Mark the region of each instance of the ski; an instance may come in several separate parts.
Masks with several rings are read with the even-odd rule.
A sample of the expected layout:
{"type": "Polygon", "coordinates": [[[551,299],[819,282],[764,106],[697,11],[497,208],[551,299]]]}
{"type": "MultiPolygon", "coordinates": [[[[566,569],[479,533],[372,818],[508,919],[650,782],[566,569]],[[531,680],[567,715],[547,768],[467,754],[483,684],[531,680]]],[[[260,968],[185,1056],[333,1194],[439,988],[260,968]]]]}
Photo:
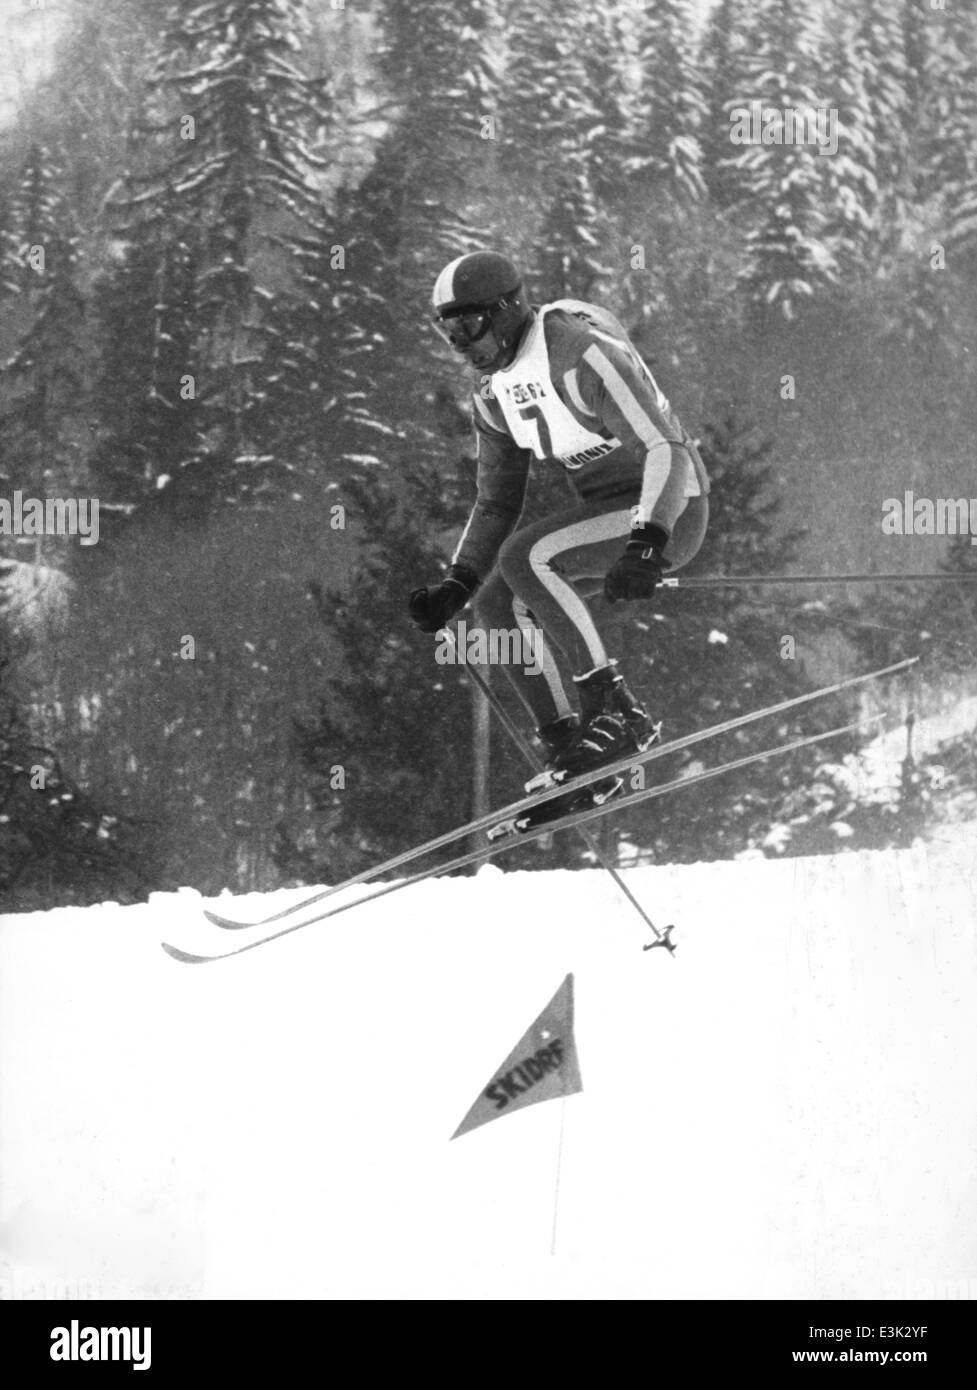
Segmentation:
{"type": "MultiPolygon", "coordinates": [[[[431,839],[257,921],[249,922],[226,917],[207,908],[203,915],[213,924],[225,930],[246,930],[269,925],[301,912],[334,895],[392,872],[415,860],[433,853],[457,841],[489,829],[505,820],[517,820],[521,815],[551,799],[582,789],[601,779],[627,774],[639,766],[750,724],[855,686],[907,670],[920,660],[917,656],[870,672],[850,677],[796,697],[729,719],[669,742],[658,743],[642,752],[635,752],[603,767],[535,793],[431,839]]],[[[525,842],[527,837],[522,835],[519,842],[525,842]]]]}
{"type": "MultiPolygon", "coordinates": [[[[560,830],[574,828],[646,801],[698,784],[769,758],[782,755],[857,730],[863,721],[856,721],[820,734],[805,737],[742,757],[670,782],[630,793],[622,798],[615,799],[490,843],[482,848],[468,852],[451,860],[374,889],[351,902],[338,904],[299,922],[286,925],[255,939],[214,952],[191,952],[165,941],[161,943],[164,951],[175,960],[189,964],[208,963],[233,957],[280,939],[311,925],[433,877],[450,873],[472,864],[489,860],[511,849],[560,830]]],[[[672,949],[669,935],[673,928],[667,927],[663,940],[648,944],[644,950],[663,943],[672,949]]]]}

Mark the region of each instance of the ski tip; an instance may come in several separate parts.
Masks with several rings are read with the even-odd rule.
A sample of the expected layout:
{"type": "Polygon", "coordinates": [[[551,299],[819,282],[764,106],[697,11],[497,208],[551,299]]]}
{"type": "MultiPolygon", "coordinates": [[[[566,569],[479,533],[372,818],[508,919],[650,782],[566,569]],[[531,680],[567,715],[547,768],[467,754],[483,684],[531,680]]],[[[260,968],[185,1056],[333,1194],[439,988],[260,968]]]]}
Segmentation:
{"type": "Polygon", "coordinates": [[[232,919],[226,918],[210,910],[204,909],[203,914],[208,921],[217,926],[224,929],[231,930],[243,929],[256,924],[245,923],[232,919]]]}
{"type": "Polygon", "coordinates": [[[164,941],[161,944],[163,951],[172,958],[182,963],[196,964],[197,963],[205,963],[211,958],[185,951],[164,941]]]}

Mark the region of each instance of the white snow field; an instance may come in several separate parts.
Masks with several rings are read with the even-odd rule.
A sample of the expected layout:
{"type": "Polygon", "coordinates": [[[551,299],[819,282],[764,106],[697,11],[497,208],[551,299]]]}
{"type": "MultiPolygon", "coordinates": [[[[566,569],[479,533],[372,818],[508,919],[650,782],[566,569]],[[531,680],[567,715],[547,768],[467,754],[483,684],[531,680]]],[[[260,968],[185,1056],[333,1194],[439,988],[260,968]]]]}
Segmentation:
{"type": "MultiPolygon", "coordinates": [[[[0,1292],[9,1297],[545,1299],[974,1297],[977,1292],[977,833],[971,824],[904,852],[634,869],[626,877],[659,923],[676,922],[677,956],[641,949],[649,934],[602,871],[507,873],[493,865],[474,878],[432,880],[232,960],[194,967],[173,962],[158,947],[162,935],[188,947],[224,934],[202,923],[196,892],[155,896],[147,906],[57,910],[3,919],[0,942],[0,1292]],[[462,1115],[571,970],[583,1093],[521,1110],[449,1143],[462,1115]]],[[[305,893],[220,903],[256,916],[305,893]]]]}

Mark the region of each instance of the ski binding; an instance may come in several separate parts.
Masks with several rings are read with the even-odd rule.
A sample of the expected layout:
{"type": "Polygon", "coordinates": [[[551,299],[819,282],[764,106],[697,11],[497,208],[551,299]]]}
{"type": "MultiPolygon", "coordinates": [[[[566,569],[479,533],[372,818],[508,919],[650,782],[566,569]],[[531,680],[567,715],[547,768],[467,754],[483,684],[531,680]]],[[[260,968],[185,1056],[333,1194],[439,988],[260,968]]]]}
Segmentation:
{"type": "Polygon", "coordinates": [[[491,842],[536,829],[550,820],[556,820],[577,810],[583,810],[602,806],[619,792],[624,785],[624,776],[617,775],[572,794],[568,794],[568,798],[556,798],[541,804],[536,815],[533,807],[519,815],[498,823],[487,830],[487,839],[491,842]],[[565,800],[573,800],[571,805],[564,805],[565,800]]]}

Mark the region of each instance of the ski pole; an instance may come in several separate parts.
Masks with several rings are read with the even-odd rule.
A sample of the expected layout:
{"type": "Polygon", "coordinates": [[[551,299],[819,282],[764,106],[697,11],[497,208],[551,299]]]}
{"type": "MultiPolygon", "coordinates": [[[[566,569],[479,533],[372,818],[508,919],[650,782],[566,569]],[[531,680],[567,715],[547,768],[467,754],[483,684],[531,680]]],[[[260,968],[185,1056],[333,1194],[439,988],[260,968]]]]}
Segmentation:
{"type": "Polygon", "coordinates": [[[709,589],[729,586],[798,585],[822,583],[831,584],[940,582],[977,582],[977,570],[973,573],[926,573],[908,574],[902,573],[848,574],[760,575],[719,575],[695,577],[665,576],[660,580],[660,587],[676,589],[709,589]]]}
{"type": "MultiPolygon", "coordinates": [[[[662,931],[656,926],[635,896],[624,882],[620,874],[601,849],[592,833],[582,826],[577,826],[577,831],[584,843],[651,930],[656,939],[647,949],[657,946],[664,946],[670,954],[674,954],[675,948],[669,937],[675,926],[670,925],[662,931]]],[[[466,661],[461,661],[467,676],[478,687],[509,737],[532,769],[537,772],[543,771],[543,764],[529,742],[513,722],[486,680],[477,669],[466,661]]],[[[446,627],[442,630],[448,634],[449,640],[457,659],[459,651],[456,635],[452,629],[446,627]]]]}

